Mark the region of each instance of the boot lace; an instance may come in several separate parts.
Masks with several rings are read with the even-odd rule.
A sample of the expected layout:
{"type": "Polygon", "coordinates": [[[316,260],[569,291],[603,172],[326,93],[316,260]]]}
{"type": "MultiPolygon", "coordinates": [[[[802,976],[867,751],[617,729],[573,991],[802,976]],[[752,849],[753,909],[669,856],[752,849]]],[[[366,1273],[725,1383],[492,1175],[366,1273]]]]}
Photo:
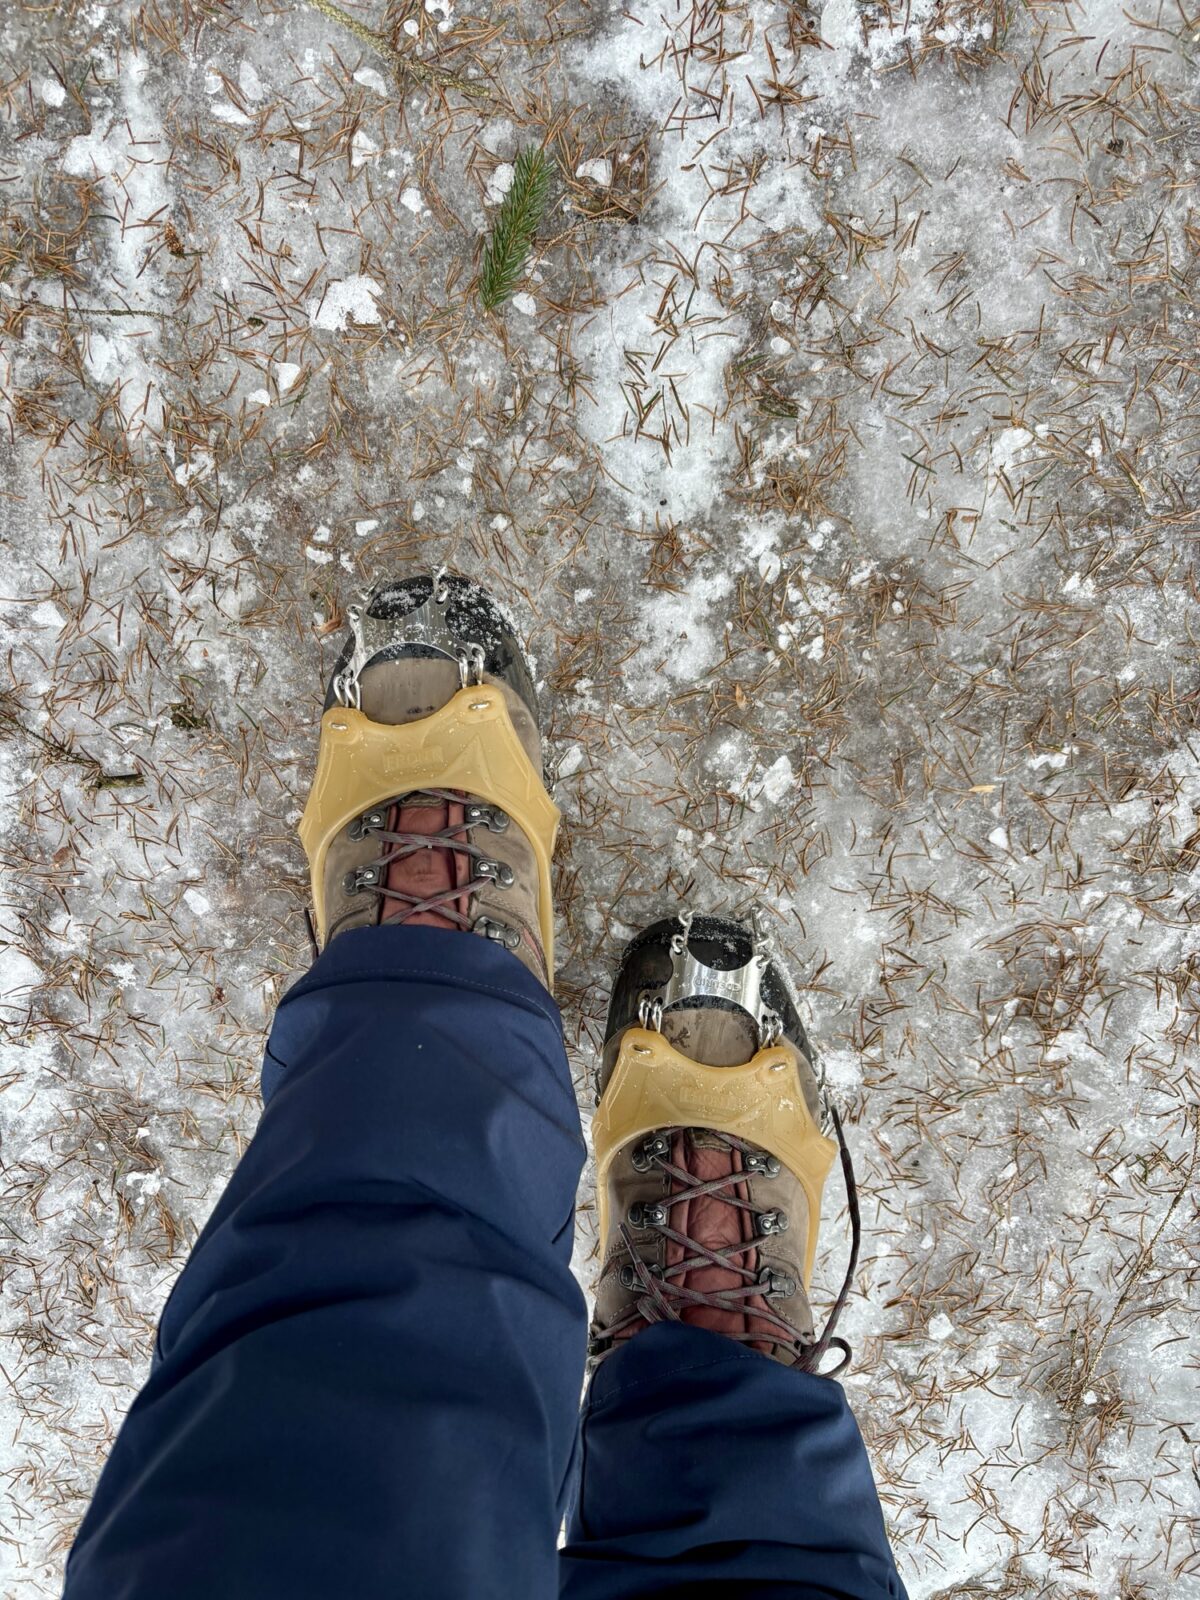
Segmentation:
{"type": "MultiPolygon", "coordinates": [[[[382,904],[403,905],[403,910],[388,916],[387,921],[403,924],[419,913],[435,911],[466,931],[472,931],[472,920],[458,909],[457,902],[495,882],[492,873],[482,874],[478,869],[479,862],[495,868],[486,850],[472,842],[472,831],[485,824],[480,820],[464,821],[450,822],[440,830],[430,834],[392,829],[385,825],[364,827],[364,832],[377,839],[386,847],[379,857],[360,866],[358,873],[374,872],[376,880],[362,885],[358,892],[371,894],[382,904]],[[476,864],[469,882],[450,886],[425,897],[387,885],[389,868],[430,848],[449,851],[454,857],[464,857],[476,864]]],[[[466,798],[461,792],[433,788],[410,791],[374,807],[388,817],[393,809],[425,798],[452,806],[462,806],[466,798]]],[[[330,939],[345,922],[361,914],[357,907],[351,907],[330,926],[330,939]]]]}
{"type": "MultiPolygon", "coordinates": [[[[670,1222],[656,1226],[656,1233],[683,1248],[685,1255],[680,1262],[654,1270],[640,1257],[629,1225],[622,1223],[621,1232],[637,1281],[638,1294],[632,1307],[599,1332],[601,1342],[611,1351],[614,1338],[639,1322],[680,1321],[688,1307],[702,1306],[721,1311],[750,1310],[759,1328],[726,1335],[744,1343],[768,1344],[795,1357],[795,1366],[815,1374],[831,1347],[842,1353],[838,1364],[822,1376],[835,1377],[851,1361],[851,1346],[834,1332],[850,1293],[859,1257],[861,1238],[861,1216],[852,1160],[837,1110],[831,1106],[851,1224],[851,1251],[842,1284],[820,1335],[813,1339],[773,1309],[748,1306],[748,1301],[765,1293],[760,1275],[741,1259],[776,1240],[762,1231],[742,1242],[714,1248],[670,1226],[670,1222]],[[688,1273],[707,1264],[741,1275],[742,1285],[715,1291],[697,1291],[684,1282],[688,1273]]],[[[754,1212],[756,1207],[734,1191],[748,1180],[744,1169],[705,1182],[664,1156],[655,1156],[651,1161],[679,1186],[657,1203],[668,1211],[683,1202],[710,1195],[737,1209],[754,1212]]],[[[716,1135],[728,1147],[746,1153],[757,1152],[757,1147],[732,1135],[716,1135]]],[[[685,1130],[661,1129],[668,1137],[685,1130]]]]}

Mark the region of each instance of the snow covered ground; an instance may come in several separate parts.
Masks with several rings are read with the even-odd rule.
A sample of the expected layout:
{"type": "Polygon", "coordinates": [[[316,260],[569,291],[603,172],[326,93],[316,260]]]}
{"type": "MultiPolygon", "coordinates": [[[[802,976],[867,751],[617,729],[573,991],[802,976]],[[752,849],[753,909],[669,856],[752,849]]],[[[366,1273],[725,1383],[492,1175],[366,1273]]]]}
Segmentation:
{"type": "MultiPolygon", "coordinates": [[[[256,1066],[275,1000],[305,960],[305,872],[294,829],[315,751],[315,705],[347,604],[372,577],[448,560],[503,594],[536,651],[564,830],[560,991],[586,1109],[586,1079],[614,952],[630,930],[673,907],[773,909],[849,1121],[869,1231],[847,1329],[858,1351],[850,1382],[911,1596],[1137,1600],[1198,1594],[1195,1312],[1200,968],[1200,704],[1197,663],[1200,24],[1186,4],[845,0],[668,0],[491,7],[474,0],[354,6],[354,22],[295,0],[74,0],[55,8],[15,2],[0,19],[0,644],[11,670],[0,686],[0,1334],[0,1591],[9,1600],[50,1594],[110,1437],[143,1375],[161,1301],[257,1119],[256,1066]],[[480,247],[521,147],[546,142],[557,174],[526,284],[499,316],[484,315],[472,288],[480,247]]],[[[835,1222],[823,1284],[838,1280],[845,1234],[835,1222]]],[[[578,1262],[587,1278],[592,1209],[584,1199],[578,1262]]]]}

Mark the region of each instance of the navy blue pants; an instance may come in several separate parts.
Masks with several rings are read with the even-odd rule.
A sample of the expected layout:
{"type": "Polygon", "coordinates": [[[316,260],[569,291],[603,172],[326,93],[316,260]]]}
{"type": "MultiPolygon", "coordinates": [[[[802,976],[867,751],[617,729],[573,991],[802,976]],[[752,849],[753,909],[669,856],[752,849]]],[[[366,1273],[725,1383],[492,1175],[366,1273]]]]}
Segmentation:
{"type": "Polygon", "coordinates": [[[264,1062],[264,1116],[164,1309],[152,1372],[120,1431],[67,1565],[66,1600],[491,1600],[612,1600],[628,1596],[785,1596],[800,1600],[902,1600],[867,1459],[839,1385],[789,1370],[718,1335],[674,1324],[646,1329],[599,1367],[578,1422],[586,1338],[584,1300],[570,1269],[575,1189],[586,1154],[554,1003],[511,954],[486,940],[439,930],[390,927],[341,934],[279,1006],[264,1062]],[[569,1542],[556,1549],[563,1514],[569,1542]]]}

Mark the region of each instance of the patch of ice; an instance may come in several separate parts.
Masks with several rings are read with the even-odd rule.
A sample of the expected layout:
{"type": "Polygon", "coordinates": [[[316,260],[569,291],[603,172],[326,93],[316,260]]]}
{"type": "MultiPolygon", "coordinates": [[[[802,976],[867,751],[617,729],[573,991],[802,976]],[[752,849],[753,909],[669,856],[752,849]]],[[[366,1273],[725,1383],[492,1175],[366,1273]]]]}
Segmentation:
{"type": "Polygon", "coordinates": [[[709,611],[729,594],[734,580],[728,572],[720,571],[707,576],[694,575],[687,590],[676,593],[651,592],[641,606],[642,626],[650,641],[626,667],[627,675],[644,697],[659,699],[662,693],[662,673],[677,682],[695,683],[713,666],[716,650],[713,624],[709,619],[709,611]]]}
{"type": "Polygon", "coordinates": [[[760,793],[762,798],[775,805],[786,796],[794,785],[794,773],[789,757],[785,754],[780,756],[766,771],[760,793]]]}
{"type": "Polygon", "coordinates": [[[333,331],[342,332],[349,323],[366,324],[378,324],[381,320],[377,300],[383,293],[382,286],[375,280],[363,274],[329,282],[320,298],[309,302],[308,313],[311,326],[333,331]]]}
{"type": "Polygon", "coordinates": [[[485,199],[488,204],[496,205],[500,203],[511,187],[515,176],[515,169],[512,163],[504,162],[499,164],[487,181],[485,188],[485,199]]]}
{"type": "Polygon", "coordinates": [[[193,452],[189,460],[178,465],[174,472],[175,481],[183,487],[194,481],[199,481],[207,477],[214,469],[215,461],[211,451],[198,450],[193,452]]]}
{"type": "Polygon", "coordinates": [[[66,96],[66,90],[58,80],[50,78],[42,78],[39,83],[39,94],[44,103],[56,109],[64,103],[66,96]]]}
{"type": "Polygon", "coordinates": [[[47,599],[42,601],[28,613],[30,622],[37,627],[53,629],[57,631],[63,627],[65,618],[53,602],[47,599]]]}
{"type": "Polygon", "coordinates": [[[239,67],[238,78],[239,88],[247,100],[254,102],[263,99],[264,89],[259,75],[253,64],[248,60],[243,60],[239,67]]]}
{"type": "Polygon", "coordinates": [[[833,1047],[822,1050],[821,1062],[826,1082],[836,1094],[848,1098],[854,1095],[862,1087],[863,1079],[862,1060],[857,1052],[846,1048],[833,1047]]]}
{"type": "Polygon", "coordinates": [[[120,363],[117,340],[94,330],[89,330],[84,349],[84,363],[89,373],[96,383],[105,386],[109,385],[119,373],[120,363]]]}
{"type": "Polygon", "coordinates": [[[858,9],[853,0],[827,0],[820,17],[820,29],[823,42],[832,50],[850,53],[861,53],[863,48],[862,31],[858,9]]]}
{"type": "Polygon", "coordinates": [[[220,121],[233,126],[248,126],[251,120],[249,116],[227,100],[217,100],[212,103],[209,108],[211,115],[220,121]]]}
{"type": "Polygon", "coordinates": [[[367,162],[379,159],[381,152],[379,146],[361,129],[356,129],[351,140],[351,164],[352,170],[357,170],[367,162]]]}
{"type": "Polygon", "coordinates": [[[1007,470],[1014,465],[1018,457],[1033,440],[1035,436],[1029,429],[1019,425],[1005,428],[991,440],[991,458],[994,467],[1007,470]]]}
{"type": "Polygon", "coordinates": [[[27,1005],[30,994],[43,980],[44,975],[41,970],[29,957],[12,945],[2,945],[0,949],[0,1017],[8,1010],[22,1009],[27,1005]]]}
{"type": "Polygon", "coordinates": [[[949,1339],[954,1331],[954,1325],[948,1316],[944,1313],[938,1313],[930,1321],[928,1327],[928,1333],[931,1338],[940,1342],[949,1339]]]}
{"type": "Polygon", "coordinates": [[[613,168],[611,160],[607,158],[600,158],[583,162],[576,169],[576,176],[593,182],[602,187],[610,187],[613,179],[613,168]]]}
{"type": "Polygon", "coordinates": [[[361,67],[353,75],[353,81],[371,90],[382,97],[387,98],[390,92],[387,84],[382,74],[372,67],[361,67]]]}

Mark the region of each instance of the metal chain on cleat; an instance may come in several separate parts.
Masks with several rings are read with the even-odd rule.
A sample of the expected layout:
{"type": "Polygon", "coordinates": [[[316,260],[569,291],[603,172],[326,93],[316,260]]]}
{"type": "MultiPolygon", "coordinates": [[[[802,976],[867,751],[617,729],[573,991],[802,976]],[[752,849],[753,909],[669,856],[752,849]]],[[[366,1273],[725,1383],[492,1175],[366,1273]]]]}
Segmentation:
{"type": "Polygon", "coordinates": [[[377,594],[368,592],[346,610],[352,637],[351,652],[342,670],[334,677],[333,690],[338,704],[361,710],[360,675],[369,662],[385,651],[420,645],[457,663],[461,688],[483,684],[486,659],[485,647],[477,641],[457,639],[446,618],[450,596],[444,565],[434,575],[429,596],[418,606],[399,618],[378,618],[370,612],[377,594]]]}
{"type": "Polygon", "coordinates": [[[763,925],[755,925],[750,958],[737,969],[717,969],[700,960],[690,949],[690,936],[696,913],[685,909],[678,914],[678,927],[667,946],[673,968],[663,987],[645,992],[639,1002],[638,1016],[641,1025],[660,1032],[664,1012],[696,1000],[717,1000],[746,1013],[757,1028],[760,1049],[777,1042],[783,1032],[782,1017],[762,1003],[762,980],[774,951],[763,925]]]}

